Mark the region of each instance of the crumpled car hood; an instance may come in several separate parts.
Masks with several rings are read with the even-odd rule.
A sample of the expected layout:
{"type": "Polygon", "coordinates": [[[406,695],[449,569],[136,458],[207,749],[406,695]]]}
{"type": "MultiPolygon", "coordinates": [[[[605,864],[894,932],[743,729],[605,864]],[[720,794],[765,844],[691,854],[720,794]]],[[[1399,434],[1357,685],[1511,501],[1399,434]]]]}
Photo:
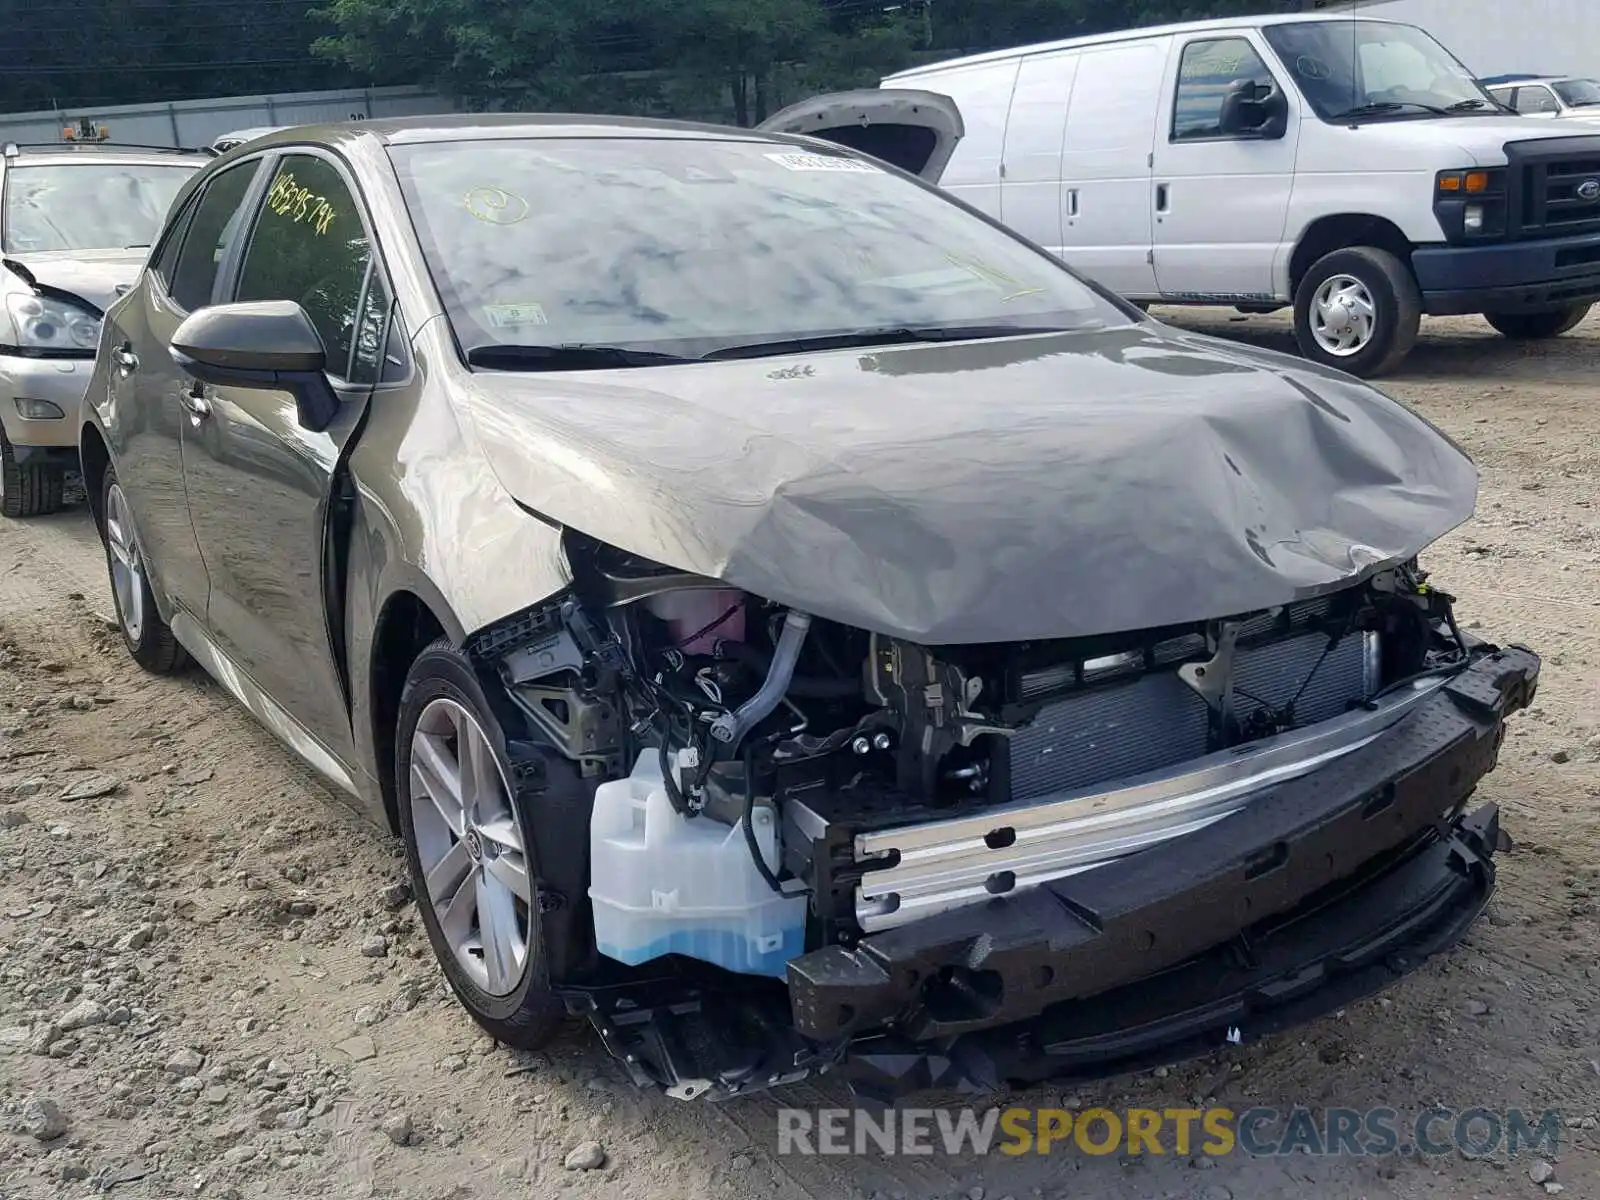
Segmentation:
{"type": "Polygon", "coordinates": [[[128,250],[83,250],[4,255],[6,259],[23,265],[39,284],[72,294],[90,302],[104,312],[119,298],[118,286],[128,287],[137,280],[148,255],[148,248],[137,248],[128,250]]]}
{"type": "Polygon", "coordinates": [[[462,375],[460,384],[483,450],[504,487],[530,510],[619,548],[849,625],[934,645],[1081,636],[1186,623],[1267,608],[1354,583],[1380,566],[1408,559],[1473,513],[1478,476],[1468,457],[1424,420],[1362,383],[1294,359],[1143,324],[1074,333],[604,372],[462,375]]]}

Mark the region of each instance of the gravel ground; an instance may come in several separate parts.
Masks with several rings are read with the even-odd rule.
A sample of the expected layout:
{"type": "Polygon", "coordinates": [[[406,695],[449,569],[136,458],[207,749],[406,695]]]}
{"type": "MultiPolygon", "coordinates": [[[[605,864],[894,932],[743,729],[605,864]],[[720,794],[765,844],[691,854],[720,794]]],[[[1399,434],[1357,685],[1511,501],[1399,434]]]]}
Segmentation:
{"type": "MultiPolygon", "coordinates": [[[[1482,798],[1500,802],[1517,848],[1503,857],[1499,897],[1459,950],[1379,997],[1290,1035],[1171,1070],[1019,1098],[1034,1105],[1180,1107],[1208,1099],[1237,1109],[1273,1105],[1561,1109],[1569,1127],[1549,1163],[1528,1158],[1246,1159],[1039,1157],[991,1160],[778,1157],[773,1097],[720,1106],[679,1104],[632,1089],[580,1026],[545,1054],[517,1056],[480,1036],[447,995],[402,886],[402,864],[390,839],[351,816],[216,687],[199,676],[168,682],[140,675],[111,629],[102,555],[84,510],[0,528],[0,1197],[87,1196],[321,1197],[826,1198],[1180,1197],[1195,1200],[1386,1197],[1600,1196],[1600,1018],[1595,1007],[1600,879],[1600,488],[1600,319],[1554,344],[1515,347],[1467,319],[1430,323],[1415,357],[1388,386],[1463,443],[1484,471],[1478,518],[1427,556],[1437,584],[1458,594],[1463,622],[1498,640],[1526,642],[1546,657],[1539,707],[1519,717],[1482,798]]],[[[1181,324],[1287,348],[1283,319],[1166,313],[1181,324]]],[[[840,1102],[827,1082],[788,1090],[781,1101],[800,1106],[840,1102]]]]}

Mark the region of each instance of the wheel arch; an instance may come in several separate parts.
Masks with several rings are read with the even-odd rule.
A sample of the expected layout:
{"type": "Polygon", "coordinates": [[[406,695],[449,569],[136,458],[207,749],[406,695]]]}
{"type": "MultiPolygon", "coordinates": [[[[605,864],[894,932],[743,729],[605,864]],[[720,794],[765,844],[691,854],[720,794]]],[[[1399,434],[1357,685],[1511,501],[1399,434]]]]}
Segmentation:
{"type": "Polygon", "coordinates": [[[80,431],[79,444],[80,468],[86,493],[89,510],[97,528],[103,536],[105,528],[103,494],[103,483],[105,475],[111,464],[111,455],[104,437],[94,424],[86,423],[80,431]]]}
{"type": "Polygon", "coordinates": [[[423,651],[443,636],[459,647],[465,639],[440,598],[426,596],[426,589],[402,585],[387,595],[378,608],[372,630],[364,691],[367,723],[384,814],[392,832],[399,834],[397,782],[395,777],[396,731],[402,693],[409,670],[423,651]]]}
{"type": "Polygon", "coordinates": [[[1416,246],[1392,220],[1368,214],[1346,213],[1322,216],[1308,226],[1296,244],[1290,259],[1290,298],[1294,297],[1311,266],[1324,256],[1337,250],[1351,247],[1370,246],[1390,251],[1410,268],[1411,256],[1416,246]]]}

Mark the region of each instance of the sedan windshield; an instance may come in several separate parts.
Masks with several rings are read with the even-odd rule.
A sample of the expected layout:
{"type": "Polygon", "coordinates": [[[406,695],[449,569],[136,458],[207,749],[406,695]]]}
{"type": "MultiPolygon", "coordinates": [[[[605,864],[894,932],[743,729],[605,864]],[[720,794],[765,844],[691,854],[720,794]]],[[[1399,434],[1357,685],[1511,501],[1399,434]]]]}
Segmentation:
{"type": "Polygon", "coordinates": [[[74,162],[12,167],[5,172],[4,203],[4,248],[7,253],[126,248],[151,245],[173,200],[198,167],[189,164],[155,165],[74,162]]]}
{"type": "Polygon", "coordinates": [[[1459,61],[1426,32],[1413,26],[1368,20],[1334,20],[1266,26],[1265,35],[1318,115],[1325,120],[1409,119],[1499,113],[1503,111],[1459,61]]]}
{"type": "Polygon", "coordinates": [[[1553,85],[1556,91],[1568,106],[1574,108],[1587,108],[1600,107],[1600,82],[1592,79],[1573,79],[1557,82],[1553,85]]]}
{"type": "Polygon", "coordinates": [[[1126,323],[1132,318],[1053,259],[938,195],[865,160],[756,140],[604,137],[471,141],[390,148],[423,248],[458,339],[475,364],[549,369],[650,363],[642,352],[693,358],[715,353],[775,354],[831,346],[998,335],[1126,323]]]}

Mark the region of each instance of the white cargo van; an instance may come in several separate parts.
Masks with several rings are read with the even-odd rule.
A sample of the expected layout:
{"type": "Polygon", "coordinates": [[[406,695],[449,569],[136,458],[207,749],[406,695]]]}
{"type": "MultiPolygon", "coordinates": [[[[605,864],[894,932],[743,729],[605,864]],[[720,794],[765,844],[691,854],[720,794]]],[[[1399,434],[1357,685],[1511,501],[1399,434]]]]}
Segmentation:
{"type": "Polygon", "coordinates": [[[1255,312],[1293,306],[1301,351],[1317,362],[1369,377],[1395,365],[1412,349],[1421,315],[1481,313],[1508,338],[1547,338],[1571,330],[1600,296],[1600,136],[1508,112],[1431,35],[1409,24],[1360,18],[1291,15],[1176,25],[984,54],[891,76],[877,89],[823,97],[786,109],[765,126],[844,142],[917,173],[1062,257],[1075,269],[1137,303],[1228,305],[1255,312]]]}

